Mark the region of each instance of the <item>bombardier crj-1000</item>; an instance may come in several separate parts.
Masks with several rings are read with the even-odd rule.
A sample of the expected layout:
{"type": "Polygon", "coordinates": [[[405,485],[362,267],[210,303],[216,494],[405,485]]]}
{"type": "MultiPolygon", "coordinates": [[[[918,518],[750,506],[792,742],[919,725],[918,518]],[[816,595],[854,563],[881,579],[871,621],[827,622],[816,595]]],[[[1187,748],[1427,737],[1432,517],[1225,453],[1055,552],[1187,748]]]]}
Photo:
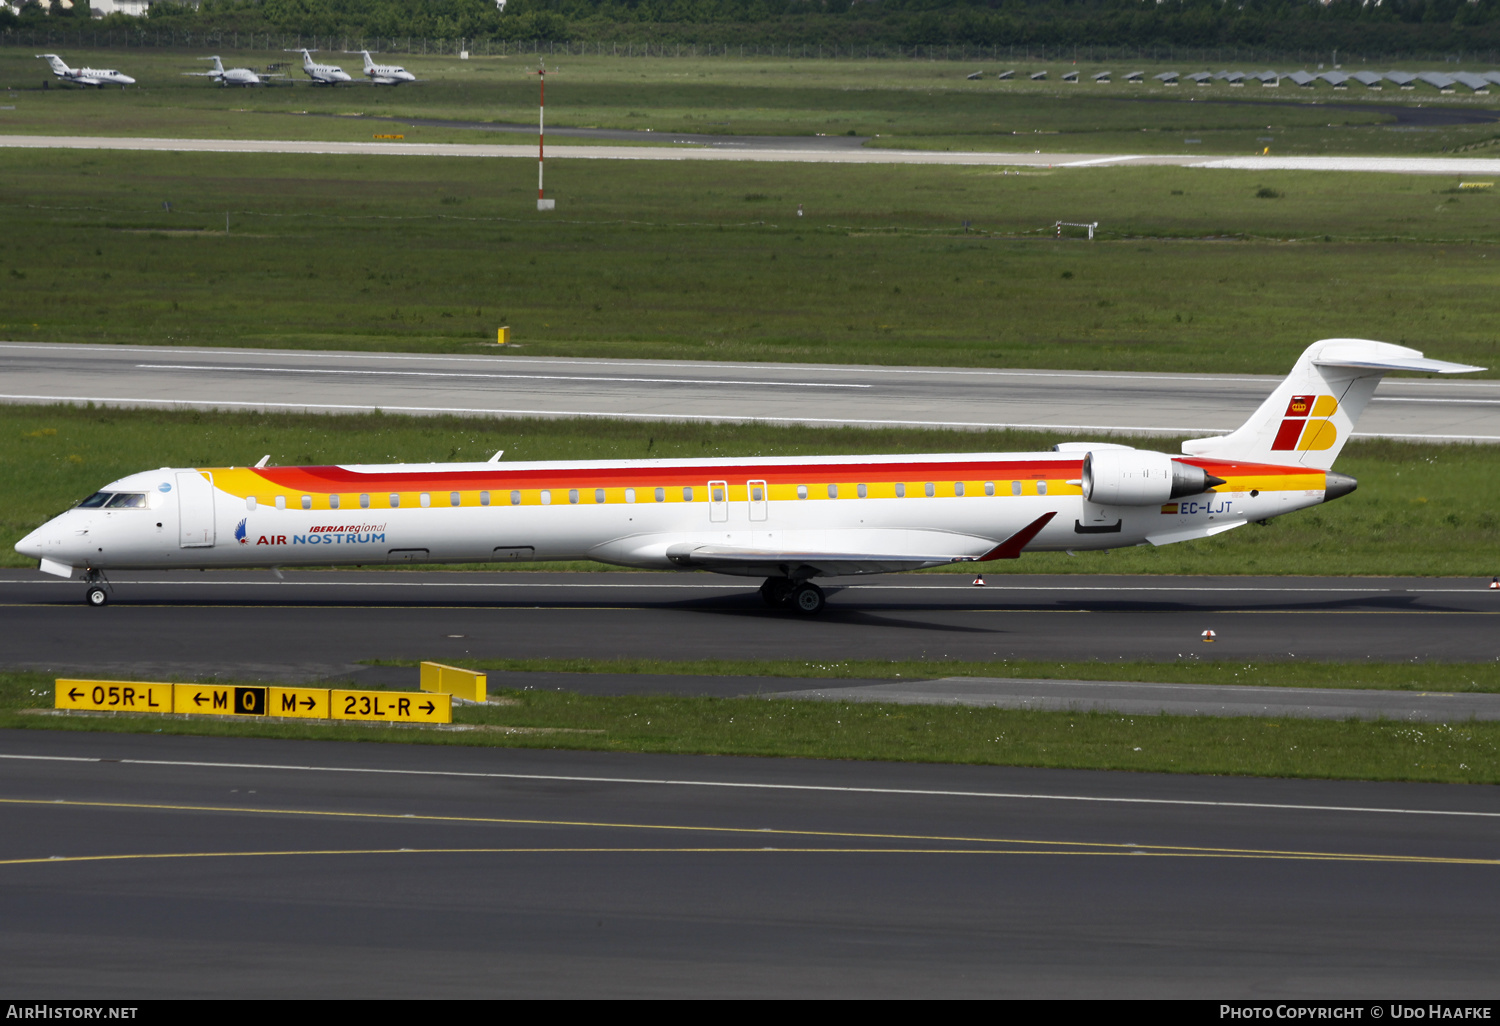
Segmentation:
{"type": "Polygon", "coordinates": [[[1104,549],[1200,539],[1347,495],[1357,482],[1330,469],[1385,371],[1460,373],[1482,368],[1427,359],[1413,349],[1367,340],[1329,339],[1308,347],[1291,373],[1238,431],[1185,442],[1180,456],[1104,443],[1066,443],[1050,452],[822,457],[498,463],[473,463],[268,467],[162,468],[117,480],[25,537],[15,548],[58,576],[83,575],[90,605],[108,603],[106,572],[113,570],[589,559],[636,568],[701,570],[766,579],[760,591],[768,603],[812,614],[825,604],[817,577],[888,572],[1021,556],[1022,551],[1104,549]]]}

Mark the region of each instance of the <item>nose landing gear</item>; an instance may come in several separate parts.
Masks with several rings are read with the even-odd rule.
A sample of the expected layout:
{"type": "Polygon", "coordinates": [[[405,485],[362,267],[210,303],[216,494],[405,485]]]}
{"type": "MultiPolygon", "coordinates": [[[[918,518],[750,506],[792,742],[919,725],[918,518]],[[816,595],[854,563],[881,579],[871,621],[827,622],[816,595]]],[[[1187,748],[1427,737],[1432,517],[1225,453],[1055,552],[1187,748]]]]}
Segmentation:
{"type": "Polygon", "coordinates": [[[111,587],[102,572],[94,569],[87,569],[84,575],[84,580],[88,585],[85,595],[86,604],[94,608],[103,607],[109,603],[111,587]]]}
{"type": "Polygon", "coordinates": [[[768,578],[759,589],[763,601],[770,607],[789,607],[800,615],[816,615],[823,610],[825,603],[825,595],[822,589],[810,582],[798,582],[785,578],[768,578]]]}

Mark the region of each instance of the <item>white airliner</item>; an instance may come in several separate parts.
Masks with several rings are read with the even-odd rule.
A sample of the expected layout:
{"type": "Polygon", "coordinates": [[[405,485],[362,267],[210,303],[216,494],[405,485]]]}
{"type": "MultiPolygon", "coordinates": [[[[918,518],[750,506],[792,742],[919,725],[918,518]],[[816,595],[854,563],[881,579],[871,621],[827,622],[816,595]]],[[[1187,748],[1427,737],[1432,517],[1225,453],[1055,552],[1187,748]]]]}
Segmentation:
{"type": "Polygon", "coordinates": [[[35,55],[48,61],[55,76],[64,81],[82,85],[102,87],[108,84],[127,86],[137,82],[134,78],[112,69],[98,69],[88,68],[72,69],[56,54],[35,55]]]}
{"type": "Polygon", "coordinates": [[[320,64],[313,61],[310,55],[311,51],[304,49],[294,49],[286,52],[300,52],[304,57],[303,69],[315,85],[334,85],[353,81],[350,77],[340,66],[325,64],[320,64]]]}
{"type": "Polygon", "coordinates": [[[184,76],[195,77],[209,77],[221,86],[238,86],[247,87],[263,85],[267,79],[281,76],[263,75],[248,68],[235,68],[225,69],[219,56],[199,58],[199,60],[212,60],[214,65],[213,69],[205,72],[183,73],[184,76]]]}
{"type": "Polygon", "coordinates": [[[373,62],[370,52],[366,50],[345,52],[358,53],[363,56],[365,76],[374,84],[398,85],[404,82],[413,82],[417,81],[416,77],[401,66],[391,65],[378,65],[373,62]]]}
{"type": "Polygon", "coordinates": [[[1357,482],[1330,468],[1385,371],[1464,373],[1482,368],[1422,358],[1419,351],[1375,341],[1331,338],[1308,347],[1291,373],[1243,426],[1228,435],[1187,441],[1180,456],[1106,443],[1066,443],[1049,452],[825,457],[537,462],[454,463],[281,467],[163,468],[123,477],[29,534],[15,546],[46,572],[67,578],[81,572],[91,606],[109,602],[108,570],[591,559],[636,568],[701,570],[766,579],[760,591],[768,603],[816,614],[825,604],[816,577],[888,572],[1021,556],[1022,551],[1092,550],[1200,539],[1347,495],[1357,482]]]}

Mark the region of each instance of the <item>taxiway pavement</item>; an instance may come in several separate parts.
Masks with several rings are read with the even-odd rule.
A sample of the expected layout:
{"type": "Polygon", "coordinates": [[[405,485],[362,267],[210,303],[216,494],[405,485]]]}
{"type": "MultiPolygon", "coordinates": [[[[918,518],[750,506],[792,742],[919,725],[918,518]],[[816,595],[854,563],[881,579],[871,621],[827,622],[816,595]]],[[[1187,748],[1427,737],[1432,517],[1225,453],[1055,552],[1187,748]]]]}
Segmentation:
{"type": "Polygon", "coordinates": [[[1366,998],[1487,998],[1493,995],[1495,831],[1500,814],[1489,787],[1219,778],[956,766],[695,757],[27,731],[0,731],[0,795],[8,828],[0,834],[0,962],[11,990],[50,997],[375,997],[694,996],[1366,998]]]}
{"type": "MultiPolygon", "coordinates": [[[[188,347],[0,342],[0,401],[16,403],[87,402],[112,406],[244,410],[384,411],[418,415],[446,414],[797,423],[819,425],[950,427],[964,430],[1008,427],[1146,434],[1211,434],[1239,427],[1281,380],[1279,376],[1007,370],[963,368],[545,358],[502,352],[462,356],[188,347]]],[[[1390,437],[1442,441],[1500,441],[1500,380],[1386,378],[1362,418],[1356,437],[1390,437]]]]}
{"type": "Polygon", "coordinates": [[[1174,660],[1180,658],[1482,662],[1500,657],[1500,595],[1483,579],[1260,578],[990,575],[988,588],[970,587],[968,575],[942,574],[835,579],[824,615],[808,619],[762,605],[755,582],[702,574],[387,572],[253,572],[124,573],[114,576],[114,600],[102,610],[83,605],[83,584],[20,570],[0,572],[0,666],[71,674],[204,677],[298,681],[336,679],[362,671],[362,661],[526,657],[648,657],[672,659],[1027,659],[1174,660]],[[1201,641],[1203,630],[1216,631],[1215,643],[1201,641]]]}

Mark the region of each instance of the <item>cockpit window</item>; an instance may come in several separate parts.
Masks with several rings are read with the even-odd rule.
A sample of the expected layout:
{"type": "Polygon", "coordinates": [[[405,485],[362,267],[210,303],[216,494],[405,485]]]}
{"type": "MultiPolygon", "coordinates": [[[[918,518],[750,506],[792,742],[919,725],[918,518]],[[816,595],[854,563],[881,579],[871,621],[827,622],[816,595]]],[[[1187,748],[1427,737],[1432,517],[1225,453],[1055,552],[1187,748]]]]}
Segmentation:
{"type": "Polygon", "coordinates": [[[107,504],[108,508],[146,508],[147,504],[145,493],[116,493],[107,504]]]}
{"type": "Polygon", "coordinates": [[[104,506],[114,493],[102,492],[95,493],[84,500],[79,504],[79,508],[96,508],[104,506]]]}

